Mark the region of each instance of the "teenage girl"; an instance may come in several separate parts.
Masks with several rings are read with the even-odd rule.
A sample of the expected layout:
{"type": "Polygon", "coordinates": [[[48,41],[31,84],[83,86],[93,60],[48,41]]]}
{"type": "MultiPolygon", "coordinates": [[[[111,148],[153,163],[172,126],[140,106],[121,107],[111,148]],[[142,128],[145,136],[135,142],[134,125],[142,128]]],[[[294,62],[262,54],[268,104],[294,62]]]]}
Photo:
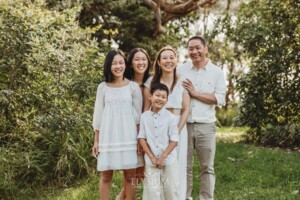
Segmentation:
{"type": "MultiPolygon", "coordinates": [[[[151,61],[147,51],[142,48],[133,48],[129,53],[127,57],[127,63],[128,63],[127,67],[125,71],[125,77],[130,80],[135,82],[139,85],[142,92],[144,88],[144,84],[149,77],[149,73],[151,64],[151,61]]],[[[136,184],[141,183],[144,177],[144,158],[142,150],[142,149],[138,144],[138,163],[136,171],[136,184]]],[[[121,191],[117,197],[116,200],[125,200],[126,198],[124,186],[121,191]]]]}
{"type": "Polygon", "coordinates": [[[100,182],[99,191],[100,199],[105,200],[109,199],[109,193],[114,170],[123,170],[124,174],[124,185],[126,197],[127,200],[135,200],[135,189],[131,181],[135,179],[135,173],[138,162],[137,149],[137,127],[141,113],[142,105],[142,96],[140,88],[138,84],[125,78],[124,74],[126,67],[125,57],[123,52],[120,50],[113,50],[108,53],[105,59],[104,70],[105,82],[103,82],[98,86],[96,99],[93,118],[93,127],[95,132],[93,149],[92,150],[93,154],[97,157],[97,170],[100,171],[100,182]]]}

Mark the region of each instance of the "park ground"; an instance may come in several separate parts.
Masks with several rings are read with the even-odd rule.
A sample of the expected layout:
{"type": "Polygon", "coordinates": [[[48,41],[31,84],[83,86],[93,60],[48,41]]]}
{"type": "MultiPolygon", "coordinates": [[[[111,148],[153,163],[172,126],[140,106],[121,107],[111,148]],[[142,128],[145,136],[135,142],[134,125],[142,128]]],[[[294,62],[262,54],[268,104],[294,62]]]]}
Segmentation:
{"type": "MultiPolygon", "coordinates": [[[[245,128],[218,128],[217,137],[217,151],[215,161],[216,180],[215,199],[218,200],[271,200],[295,200],[300,199],[299,189],[300,191],[300,155],[299,151],[284,149],[264,147],[242,143],[243,135],[246,130],[245,128]]],[[[90,200],[98,199],[98,185],[99,179],[97,173],[88,177],[71,185],[65,186],[65,188],[60,188],[52,187],[24,190],[24,195],[19,199],[75,200],[90,200]]],[[[122,183],[121,178],[123,173],[119,172],[115,172],[111,190],[111,199],[113,200],[120,190],[122,183]]],[[[199,174],[198,170],[199,164],[196,160],[194,163],[194,183],[193,198],[198,200],[199,186],[199,174]]],[[[141,199],[142,189],[142,183],[138,189],[138,194],[137,199],[141,199]]]]}

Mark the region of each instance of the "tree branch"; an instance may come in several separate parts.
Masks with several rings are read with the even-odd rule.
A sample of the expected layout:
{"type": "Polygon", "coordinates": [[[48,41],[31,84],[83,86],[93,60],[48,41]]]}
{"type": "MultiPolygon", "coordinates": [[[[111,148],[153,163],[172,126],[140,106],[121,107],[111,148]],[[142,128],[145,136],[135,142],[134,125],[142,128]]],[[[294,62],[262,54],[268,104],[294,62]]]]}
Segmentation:
{"type": "Polygon", "coordinates": [[[155,18],[155,30],[154,34],[155,36],[159,34],[167,32],[166,31],[166,29],[162,26],[161,17],[161,12],[160,5],[161,1],[159,0],[154,1],[148,0],[144,0],[144,4],[149,8],[153,10],[155,18]]]}
{"type": "Polygon", "coordinates": [[[162,5],[161,5],[163,9],[166,13],[177,14],[185,14],[189,8],[194,7],[198,7],[197,5],[197,1],[193,0],[189,0],[186,2],[178,4],[170,4],[168,3],[164,0],[162,0],[162,5]]]}
{"type": "Polygon", "coordinates": [[[200,7],[211,6],[217,1],[213,0],[204,0],[204,1],[200,3],[199,0],[186,0],[188,1],[177,0],[172,2],[171,4],[169,0],[143,0],[144,5],[149,8],[153,10],[155,18],[155,35],[162,34],[160,33],[165,33],[166,29],[162,26],[164,25],[171,20],[188,14],[196,10],[200,7]],[[162,17],[162,10],[164,13],[165,17],[162,17]]]}

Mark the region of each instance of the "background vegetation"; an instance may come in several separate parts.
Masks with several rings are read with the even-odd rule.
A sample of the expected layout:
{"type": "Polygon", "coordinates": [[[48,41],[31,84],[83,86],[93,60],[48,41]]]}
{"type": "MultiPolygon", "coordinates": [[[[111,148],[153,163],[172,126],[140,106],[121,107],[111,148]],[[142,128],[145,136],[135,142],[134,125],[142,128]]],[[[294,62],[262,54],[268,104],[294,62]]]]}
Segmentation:
{"type": "MultiPolygon", "coordinates": [[[[226,71],[228,86],[226,97],[226,107],[217,110],[218,126],[246,126],[246,141],[265,146],[278,146],[297,150],[300,146],[300,113],[300,83],[299,79],[300,17],[298,13],[300,5],[297,1],[263,0],[239,1],[235,0],[221,1],[206,1],[207,5],[195,0],[191,7],[185,5],[185,1],[173,1],[160,7],[149,8],[148,1],[68,0],[27,1],[21,0],[0,0],[0,154],[0,199],[19,199],[30,187],[45,186],[65,187],[88,174],[94,174],[95,164],[90,152],[93,134],[91,123],[96,87],[102,79],[101,69],[104,53],[113,46],[117,45],[126,52],[137,46],[147,49],[153,58],[158,49],[167,44],[171,44],[180,50],[189,36],[198,34],[206,36],[209,46],[210,58],[226,71]],[[161,23],[157,26],[157,9],[161,14],[161,23]]],[[[240,149],[243,145],[230,145],[219,143],[220,152],[228,150],[228,154],[217,158],[227,169],[219,180],[224,184],[216,186],[250,200],[253,192],[260,194],[264,192],[250,183],[255,183],[279,187],[278,191],[269,191],[268,195],[277,195],[292,199],[298,185],[296,181],[300,176],[294,169],[294,163],[297,163],[298,153],[292,154],[292,159],[284,160],[288,154],[278,152],[273,154],[273,150],[262,150],[257,159],[250,158],[247,153],[256,151],[254,146],[244,146],[247,150],[240,149]],[[270,170],[278,177],[268,183],[255,169],[263,169],[259,162],[263,157],[267,153],[270,170]],[[231,157],[236,166],[243,163],[243,167],[234,172],[230,171],[235,169],[225,157],[231,157]],[[254,175],[242,175],[246,170],[252,171],[254,175]],[[240,180],[233,177],[236,171],[239,177],[247,177],[240,180]],[[232,158],[234,150],[242,154],[232,158]],[[238,186],[250,182],[246,189],[238,186]],[[279,192],[280,188],[284,188],[283,194],[279,192]],[[282,175],[286,170],[289,176],[282,175]]],[[[225,194],[217,190],[216,194],[218,198],[225,199],[225,194]]],[[[219,172],[224,170],[219,163],[219,172]]],[[[259,194],[257,198],[268,196],[259,194]]],[[[119,191],[119,185],[114,188],[119,191]]]]}
{"type": "Polygon", "coordinates": [[[237,80],[237,87],[241,98],[238,117],[237,124],[249,126],[247,141],[256,142],[265,145],[288,147],[299,147],[300,143],[300,116],[299,112],[300,106],[300,70],[299,66],[300,36],[300,16],[297,14],[300,7],[300,3],[292,0],[281,1],[277,0],[270,1],[266,0],[254,0],[246,4],[242,5],[237,16],[225,16],[221,24],[228,38],[238,44],[238,55],[244,55],[247,59],[250,71],[237,80]]]}
{"type": "Polygon", "coordinates": [[[90,170],[91,160],[90,147],[92,139],[91,118],[94,103],[95,89],[101,78],[100,67],[103,60],[102,55],[98,53],[97,41],[89,39],[92,32],[80,28],[76,20],[77,9],[67,9],[61,12],[47,10],[44,4],[39,1],[34,3],[22,1],[1,1],[0,8],[1,15],[0,22],[0,101],[0,111],[1,115],[0,126],[1,140],[0,153],[0,194],[10,198],[15,198],[20,195],[21,187],[40,184],[50,184],[52,180],[62,186],[68,183],[72,179],[86,175],[90,170]]]}

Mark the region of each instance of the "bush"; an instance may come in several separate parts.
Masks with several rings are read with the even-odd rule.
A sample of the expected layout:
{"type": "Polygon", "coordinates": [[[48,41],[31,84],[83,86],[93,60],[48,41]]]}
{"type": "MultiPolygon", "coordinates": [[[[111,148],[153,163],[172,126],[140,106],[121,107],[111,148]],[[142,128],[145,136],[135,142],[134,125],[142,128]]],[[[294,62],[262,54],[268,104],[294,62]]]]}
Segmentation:
{"type": "Polygon", "coordinates": [[[61,185],[65,185],[73,179],[84,175],[90,171],[93,164],[91,154],[91,149],[93,134],[91,126],[91,119],[96,88],[101,79],[100,67],[104,57],[98,53],[97,41],[90,39],[91,30],[82,30],[76,21],[77,9],[64,10],[64,12],[48,11],[42,1],[0,0],[0,102],[0,131],[1,135],[0,158],[0,192],[7,198],[14,198],[23,186],[27,185],[48,184],[55,181],[61,185]]]}
{"type": "Polygon", "coordinates": [[[250,127],[248,138],[253,142],[257,142],[265,145],[280,146],[299,146],[299,129],[294,127],[299,127],[300,115],[300,86],[299,53],[300,49],[299,40],[299,30],[300,18],[298,13],[299,9],[299,4],[292,0],[280,1],[282,0],[252,0],[242,5],[237,17],[235,16],[231,21],[226,23],[227,36],[231,38],[234,42],[240,45],[239,47],[243,55],[249,58],[249,72],[245,74],[238,81],[237,88],[241,95],[241,103],[237,121],[238,125],[250,127]]]}
{"type": "Polygon", "coordinates": [[[224,109],[217,109],[216,113],[217,121],[218,126],[224,126],[229,127],[234,125],[234,121],[237,116],[237,112],[236,108],[231,108],[226,110],[224,109]]]}
{"type": "Polygon", "coordinates": [[[288,147],[291,148],[293,147],[298,148],[300,143],[300,125],[298,124],[294,125],[296,124],[281,126],[274,126],[270,124],[268,124],[260,130],[253,129],[253,128],[247,131],[247,135],[245,136],[246,142],[249,142],[256,141],[260,144],[268,146],[288,147]],[[259,132],[261,134],[256,134],[259,132]]]}

